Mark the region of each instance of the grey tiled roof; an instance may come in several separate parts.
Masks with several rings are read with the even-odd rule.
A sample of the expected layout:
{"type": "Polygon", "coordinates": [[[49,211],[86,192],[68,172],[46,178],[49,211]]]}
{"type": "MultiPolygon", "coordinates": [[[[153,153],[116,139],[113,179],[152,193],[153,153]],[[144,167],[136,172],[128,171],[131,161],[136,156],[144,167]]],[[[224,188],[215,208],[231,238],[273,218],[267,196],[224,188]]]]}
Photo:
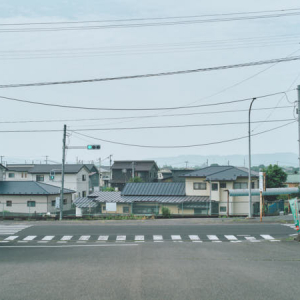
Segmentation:
{"type": "Polygon", "coordinates": [[[185,183],[127,183],[124,188],[122,192],[122,195],[127,196],[185,196],[185,183]]]}
{"type": "Polygon", "coordinates": [[[194,202],[204,202],[209,201],[209,197],[205,196],[122,196],[122,200],[123,199],[127,200],[122,202],[130,202],[128,203],[137,202],[148,202],[169,203],[173,203],[194,202]]]}
{"type": "MultiPolygon", "coordinates": [[[[53,195],[60,194],[60,188],[56,186],[51,185],[33,181],[1,181],[0,184],[0,195],[53,195]]],[[[76,192],[68,189],[64,189],[64,193],[67,194],[74,193],[76,192]]]]}
{"type": "MultiPolygon", "coordinates": [[[[27,172],[33,174],[39,174],[50,173],[50,171],[55,170],[56,175],[57,174],[61,174],[62,164],[43,164],[25,165],[18,164],[16,165],[7,165],[7,167],[8,171],[25,172],[27,172]]],[[[87,172],[89,170],[85,165],[81,164],[65,164],[65,173],[68,174],[75,174],[79,172],[83,167],[87,168],[87,172]]]]}
{"type": "Polygon", "coordinates": [[[0,164],[0,169],[7,170],[7,169],[4,165],[0,164]]]}
{"type": "Polygon", "coordinates": [[[154,164],[155,165],[157,169],[159,169],[158,168],[155,161],[153,160],[148,160],[150,161],[144,160],[146,161],[114,161],[114,163],[112,167],[112,169],[131,169],[132,167],[132,162],[134,162],[134,170],[137,171],[150,171],[154,164]]]}
{"type": "MultiPolygon", "coordinates": [[[[212,167],[208,167],[183,175],[185,177],[205,177],[207,181],[208,180],[214,180],[218,181],[222,180],[227,181],[235,180],[239,177],[248,177],[248,169],[244,168],[229,166],[214,166],[212,167]]],[[[253,177],[258,177],[258,173],[253,171],[251,173],[253,177]]]]}
{"type": "Polygon", "coordinates": [[[122,192],[95,192],[88,196],[95,197],[95,200],[101,202],[107,202],[111,203],[116,202],[122,202],[121,193],[122,192]]]}
{"type": "Polygon", "coordinates": [[[97,207],[98,203],[92,198],[86,197],[82,197],[78,198],[74,200],[74,204],[79,208],[88,208],[97,207]]]}

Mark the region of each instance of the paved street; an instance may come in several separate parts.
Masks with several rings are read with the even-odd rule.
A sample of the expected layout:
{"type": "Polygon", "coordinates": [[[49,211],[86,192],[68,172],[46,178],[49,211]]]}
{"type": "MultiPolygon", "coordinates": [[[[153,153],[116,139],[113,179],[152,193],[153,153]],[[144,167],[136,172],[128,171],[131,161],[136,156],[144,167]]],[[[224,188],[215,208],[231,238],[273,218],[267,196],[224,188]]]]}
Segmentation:
{"type": "Polygon", "coordinates": [[[295,231],[290,224],[229,223],[225,224],[188,221],[167,221],[153,222],[62,222],[30,222],[22,229],[20,223],[6,222],[0,223],[0,256],[1,300],[21,299],[113,299],[299,299],[298,285],[299,255],[299,244],[291,240],[295,231]],[[7,233],[3,234],[6,227],[7,233]]]}

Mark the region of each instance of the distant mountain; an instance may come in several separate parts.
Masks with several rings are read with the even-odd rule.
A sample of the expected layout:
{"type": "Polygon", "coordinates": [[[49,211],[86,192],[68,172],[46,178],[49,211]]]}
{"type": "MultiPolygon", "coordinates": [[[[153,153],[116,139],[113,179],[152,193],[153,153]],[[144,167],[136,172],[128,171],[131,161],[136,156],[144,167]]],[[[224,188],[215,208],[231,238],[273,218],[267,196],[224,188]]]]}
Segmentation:
{"type": "MultiPolygon", "coordinates": [[[[165,157],[153,158],[157,163],[161,167],[165,165],[169,165],[175,168],[190,167],[198,166],[202,167],[207,165],[207,161],[209,165],[213,164],[226,165],[244,166],[248,167],[248,156],[235,154],[237,155],[210,155],[206,156],[200,155],[182,155],[175,157],[165,157]]],[[[266,154],[253,154],[251,157],[252,162],[252,166],[257,166],[261,164],[268,165],[273,164],[277,164],[281,166],[289,166],[298,167],[298,155],[294,153],[268,153],[266,154]]]]}

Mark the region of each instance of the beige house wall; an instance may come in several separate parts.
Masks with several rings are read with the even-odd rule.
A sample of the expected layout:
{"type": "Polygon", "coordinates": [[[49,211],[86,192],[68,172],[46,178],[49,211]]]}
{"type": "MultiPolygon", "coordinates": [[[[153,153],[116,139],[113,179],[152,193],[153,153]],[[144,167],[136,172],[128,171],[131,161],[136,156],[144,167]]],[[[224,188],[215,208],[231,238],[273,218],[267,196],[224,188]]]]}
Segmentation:
{"type": "MultiPolygon", "coordinates": [[[[15,213],[45,213],[50,212],[52,213],[56,211],[55,207],[56,206],[52,207],[52,200],[54,200],[60,195],[48,195],[50,196],[44,195],[0,195],[0,213],[4,211],[15,213]],[[27,201],[36,201],[36,207],[27,207],[27,201]],[[7,206],[7,201],[12,201],[12,206],[7,206]]],[[[71,209],[71,194],[65,194],[63,199],[67,199],[67,204],[63,206],[63,210],[67,210],[71,209]]]]}

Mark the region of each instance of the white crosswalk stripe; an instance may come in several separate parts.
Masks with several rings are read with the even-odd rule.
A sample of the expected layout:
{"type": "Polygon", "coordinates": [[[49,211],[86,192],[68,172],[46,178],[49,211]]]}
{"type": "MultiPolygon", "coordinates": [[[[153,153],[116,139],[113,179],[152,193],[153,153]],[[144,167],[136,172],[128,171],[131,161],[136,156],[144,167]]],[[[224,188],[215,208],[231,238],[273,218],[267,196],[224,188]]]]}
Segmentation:
{"type": "Polygon", "coordinates": [[[79,240],[77,241],[80,242],[85,242],[89,240],[91,236],[89,235],[85,235],[87,236],[80,236],[79,240]]]}
{"type": "Polygon", "coordinates": [[[41,240],[44,241],[50,241],[56,236],[46,236],[41,240]]]}
{"type": "Polygon", "coordinates": [[[221,241],[220,241],[218,237],[215,235],[207,235],[208,239],[213,242],[223,242],[221,241]]]}
{"type": "Polygon", "coordinates": [[[270,236],[272,235],[267,235],[263,234],[265,235],[259,235],[262,237],[266,240],[271,240],[269,241],[274,240],[275,240],[274,237],[270,236]]]}
{"type": "Polygon", "coordinates": [[[181,236],[179,235],[171,235],[171,239],[175,242],[182,242],[181,236]]]}
{"type": "Polygon", "coordinates": [[[118,237],[117,235],[116,241],[126,241],[126,235],[119,235],[118,237]]]}
{"type": "Polygon", "coordinates": [[[30,241],[34,240],[37,236],[28,236],[24,238],[23,241],[30,241]]]}
{"type": "Polygon", "coordinates": [[[234,235],[225,235],[225,238],[231,242],[234,243],[240,243],[241,241],[237,239],[234,235]]]}
{"type": "Polygon", "coordinates": [[[245,240],[252,242],[260,242],[260,240],[257,240],[255,237],[249,236],[244,238],[247,239],[245,240]]]}
{"type": "Polygon", "coordinates": [[[154,242],[163,242],[163,236],[161,235],[153,235],[153,238],[154,242]]]}
{"type": "Polygon", "coordinates": [[[199,237],[198,235],[189,235],[190,240],[193,242],[202,242],[199,237]]]}
{"type": "Polygon", "coordinates": [[[10,236],[5,239],[7,241],[12,241],[18,238],[18,236],[10,236]]]}
{"type": "Polygon", "coordinates": [[[99,236],[98,239],[98,241],[107,241],[109,237],[110,236],[99,236]]]}
{"type": "Polygon", "coordinates": [[[0,225],[0,235],[9,235],[17,233],[24,229],[31,227],[31,225],[0,225]]]}
{"type": "Polygon", "coordinates": [[[61,239],[61,241],[67,241],[71,240],[73,236],[63,236],[61,239]]]}
{"type": "Polygon", "coordinates": [[[142,235],[136,235],[135,237],[135,241],[138,242],[144,242],[144,236],[142,235]]]}

